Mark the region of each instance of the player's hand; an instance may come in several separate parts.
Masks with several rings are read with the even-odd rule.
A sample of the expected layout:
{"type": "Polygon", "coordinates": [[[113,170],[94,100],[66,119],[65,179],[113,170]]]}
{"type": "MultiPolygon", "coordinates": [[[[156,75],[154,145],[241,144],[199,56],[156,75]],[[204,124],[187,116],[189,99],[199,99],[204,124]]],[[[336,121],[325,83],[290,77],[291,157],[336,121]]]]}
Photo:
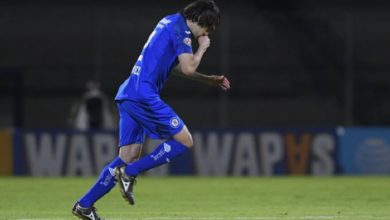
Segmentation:
{"type": "Polygon", "coordinates": [[[204,36],[200,36],[198,39],[199,47],[205,49],[207,49],[210,45],[210,38],[206,35],[204,36]]]}
{"type": "Polygon", "coordinates": [[[230,89],[230,83],[229,81],[225,76],[221,75],[219,76],[215,75],[211,75],[210,78],[211,79],[210,84],[213,85],[218,86],[222,89],[226,91],[226,90],[230,89]]]}

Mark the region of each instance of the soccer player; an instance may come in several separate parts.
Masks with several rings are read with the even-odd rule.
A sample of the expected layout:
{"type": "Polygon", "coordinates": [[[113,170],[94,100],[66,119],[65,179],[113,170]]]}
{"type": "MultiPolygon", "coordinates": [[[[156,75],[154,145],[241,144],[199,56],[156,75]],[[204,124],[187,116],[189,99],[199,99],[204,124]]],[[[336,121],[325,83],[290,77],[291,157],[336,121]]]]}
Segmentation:
{"type": "Polygon", "coordinates": [[[119,112],[120,119],[119,124],[119,156],[103,169],[97,181],[87,193],[77,201],[72,210],[73,214],[83,219],[100,219],[93,205],[99,199],[107,193],[119,182],[122,195],[130,204],[134,204],[133,186],[137,175],[142,172],[169,162],[174,158],[179,156],[188,151],[193,145],[192,136],[182,120],[169,105],[162,101],[159,94],[170,74],[180,75],[210,85],[218,86],[224,90],[230,89],[230,83],[224,75],[206,75],[196,71],[206,50],[210,45],[208,34],[220,24],[220,14],[219,9],[213,0],[197,0],[190,4],[178,13],[167,16],[160,20],[145,44],[141,54],[135,64],[128,79],[123,82],[119,89],[115,98],[119,112]],[[138,160],[146,134],[151,138],[166,139],[161,145],[157,146],[153,152],[138,160]],[[198,40],[198,50],[193,54],[192,45],[192,39],[198,40]]]}

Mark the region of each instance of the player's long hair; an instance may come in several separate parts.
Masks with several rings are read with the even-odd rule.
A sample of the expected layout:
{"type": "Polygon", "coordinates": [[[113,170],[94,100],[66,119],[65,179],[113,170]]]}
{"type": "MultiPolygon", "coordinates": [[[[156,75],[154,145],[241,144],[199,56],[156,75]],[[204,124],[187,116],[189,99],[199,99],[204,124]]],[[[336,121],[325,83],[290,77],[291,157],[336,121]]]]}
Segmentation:
{"type": "Polygon", "coordinates": [[[199,26],[204,27],[208,29],[208,31],[213,31],[220,23],[220,11],[218,7],[214,1],[212,0],[196,0],[190,4],[180,11],[180,12],[184,17],[184,18],[193,22],[197,22],[199,26]]]}

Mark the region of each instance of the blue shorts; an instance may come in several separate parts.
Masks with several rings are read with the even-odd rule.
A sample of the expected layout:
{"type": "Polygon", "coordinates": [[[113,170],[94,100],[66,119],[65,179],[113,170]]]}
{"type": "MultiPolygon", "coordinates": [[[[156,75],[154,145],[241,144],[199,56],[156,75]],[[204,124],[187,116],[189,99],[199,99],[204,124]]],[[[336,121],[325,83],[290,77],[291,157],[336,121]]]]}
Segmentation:
{"type": "Polygon", "coordinates": [[[174,112],[172,108],[160,99],[156,100],[138,102],[134,101],[128,100],[117,101],[117,105],[119,113],[119,147],[131,144],[143,143],[146,135],[154,139],[166,139],[170,138],[179,132],[184,127],[184,123],[178,115],[174,112]]]}

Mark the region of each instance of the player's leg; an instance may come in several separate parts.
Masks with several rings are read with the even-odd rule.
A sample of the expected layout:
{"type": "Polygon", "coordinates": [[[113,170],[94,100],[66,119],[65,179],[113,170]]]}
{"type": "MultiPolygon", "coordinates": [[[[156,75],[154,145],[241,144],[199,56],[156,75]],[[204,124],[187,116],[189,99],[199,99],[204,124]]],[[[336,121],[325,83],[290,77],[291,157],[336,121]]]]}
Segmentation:
{"type": "Polygon", "coordinates": [[[100,219],[96,212],[94,205],[94,203],[106,194],[115,186],[116,182],[114,177],[115,175],[115,168],[121,166],[125,166],[126,164],[120,157],[116,157],[116,158],[103,168],[97,180],[87,193],[78,200],[72,209],[72,213],[76,216],[82,219],[100,219]]]}
{"type": "Polygon", "coordinates": [[[188,148],[192,148],[193,146],[193,141],[192,136],[187,127],[188,126],[183,126],[182,130],[178,133],[173,136],[173,139],[180,143],[188,148]]]}
{"type": "MultiPolygon", "coordinates": [[[[124,181],[121,179],[134,179],[139,173],[169,162],[174,158],[179,156],[186,152],[193,146],[192,137],[184,123],[168,105],[161,101],[156,101],[156,102],[144,104],[142,103],[129,102],[125,103],[127,109],[134,114],[134,118],[137,118],[151,137],[163,139],[168,139],[161,144],[152,152],[139,160],[129,164],[125,169],[118,169],[118,175],[120,181],[124,181]]],[[[126,198],[132,204],[131,200],[133,195],[132,188],[133,184],[129,184],[128,180],[125,186],[121,189],[123,197],[126,198]]]]}
{"type": "Polygon", "coordinates": [[[140,173],[169,162],[173,159],[183,154],[189,150],[193,145],[192,137],[185,125],[180,132],[158,146],[156,147],[154,151],[139,160],[132,163],[127,166],[125,171],[127,175],[132,176],[136,176],[140,173]]]}
{"type": "Polygon", "coordinates": [[[115,168],[118,167],[125,166],[126,164],[123,160],[118,157],[116,157],[116,158],[103,168],[96,182],[95,183],[85,195],[79,199],[79,205],[84,208],[88,208],[93,206],[93,204],[107,193],[114,187],[116,183],[114,178],[115,174],[115,168]]]}
{"type": "Polygon", "coordinates": [[[141,159],[129,164],[127,167],[121,167],[116,169],[116,179],[118,180],[121,191],[122,197],[131,205],[135,205],[134,197],[133,188],[136,182],[136,178],[138,174],[142,172],[153,168],[169,162],[173,159],[187,152],[189,148],[193,146],[191,134],[187,131],[189,130],[184,126],[181,131],[172,138],[166,141],[161,144],[152,152],[141,159]],[[180,142],[176,140],[177,138],[180,142]]]}
{"type": "Polygon", "coordinates": [[[125,166],[129,163],[139,158],[141,148],[144,138],[144,129],[135,121],[118,105],[119,114],[120,118],[119,123],[119,146],[121,146],[118,157],[117,157],[106,166],[102,170],[97,180],[87,193],[77,201],[72,210],[73,214],[83,219],[99,219],[93,206],[94,203],[106,194],[116,185],[115,172],[115,168],[125,166]]]}
{"type": "MultiPolygon", "coordinates": [[[[124,175],[126,176],[122,176],[121,168],[124,173],[124,168],[127,166],[123,166],[115,169],[115,177],[119,184],[122,196],[122,197],[132,205],[136,204],[135,203],[133,191],[133,187],[136,181],[135,177],[124,175]]],[[[127,163],[133,162],[139,159],[141,152],[142,148],[142,144],[131,144],[133,145],[128,145],[120,147],[119,156],[120,158],[127,163]]]]}
{"type": "Polygon", "coordinates": [[[145,114],[140,114],[136,116],[139,121],[149,134],[150,136],[162,139],[167,139],[167,140],[155,148],[155,150],[138,161],[132,163],[127,166],[125,171],[128,176],[137,176],[139,173],[161,165],[169,162],[174,158],[188,151],[193,145],[192,137],[184,123],[171,107],[161,100],[152,102],[148,102],[147,105],[136,103],[128,103],[130,109],[137,112],[148,112],[145,114]]]}
{"type": "Polygon", "coordinates": [[[125,166],[129,163],[138,160],[141,152],[142,144],[131,144],[129,145],[121,146],[119,152],[119,156],[117,157],[102,170],[99,177],[95,183],[87,193],[82,197],[80,199],[78,203],[80,207],[84,208],[88,208],[93,206],[93,204],[107,193],[114,187],[116,183],[115,178],[115,168],[125,166]]]}
{"type": "Polygon", "coordinates": [[[125,145],[120,147],[119,152],[119,157],[127,164],[135,161],[139,159],[141,154],[142,148],[142,144],[131,144],[129,145],[125,145]]]}

